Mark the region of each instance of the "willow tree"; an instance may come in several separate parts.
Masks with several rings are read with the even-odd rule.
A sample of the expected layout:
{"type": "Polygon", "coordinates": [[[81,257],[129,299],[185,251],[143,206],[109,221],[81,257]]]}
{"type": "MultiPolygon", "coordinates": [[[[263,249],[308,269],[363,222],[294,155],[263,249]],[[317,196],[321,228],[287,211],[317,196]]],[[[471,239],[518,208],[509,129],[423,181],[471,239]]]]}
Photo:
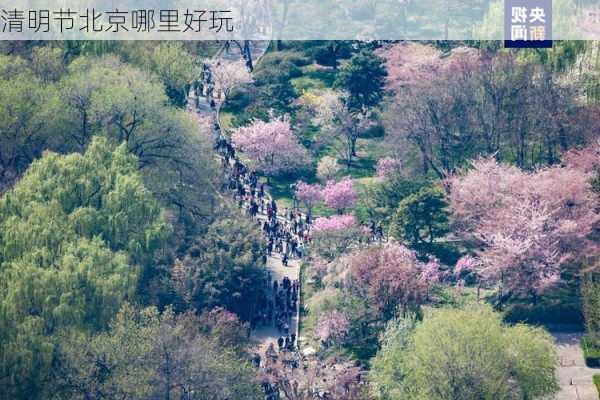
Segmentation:
{"type": "Polygon", "coordinates": [[[150,264],[153,253],[160,249],[169,231],[161,216],[161,210],[149,191],[145,188],[138,170],[138,160],[128,153],[124,144],[114,149],[103,139],[94,139],[85,154],[60,155],[49,152],[32,164],[18,184],[0,199],[0,327],[0,378],[5,389],[0,398],[35,399],[43,395],[45,381],[53,360],[56,334],[63,330],[97,330],[105,327],[125,298],[130,298],[135,294],[137,278],[144,266],[150,264]]]}

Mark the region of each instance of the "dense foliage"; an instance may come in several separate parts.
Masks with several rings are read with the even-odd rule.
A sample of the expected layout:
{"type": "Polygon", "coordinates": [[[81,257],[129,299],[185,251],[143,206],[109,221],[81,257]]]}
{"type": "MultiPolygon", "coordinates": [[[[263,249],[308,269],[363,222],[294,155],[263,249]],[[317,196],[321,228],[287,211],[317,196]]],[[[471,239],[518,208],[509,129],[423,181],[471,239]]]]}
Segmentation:
{"type": "Polygon", "coordinates": [[[7,378],[7,395],[19,398],[36,398],[46,379],[53,356],[54,341],[51,337],[63,329],[97,330],[105,328],[123,300],[134,295],[138,278],[164,244],[169,229],[162,217],[160,208],[144,185],[138,171],[136,158],[128,154],[124,144],[113,151],[104,139],[96,139],[84,154],[60,155],[49,153],[33,163],[19,183],[0,199],[0,292],[1,346],[3,350],[2,372],[7,378]]]}
{"type": "Polygon", "coordinates": [[[199,310],[210,309],[219,305],[233,312],[247,321],[253,314],[260,288],[264,281],[265,271],[261,261],[264,245],[260,232],[253,223],[246,221],[238,214],[232,211],[232,215],[216,221],[209,226],[207,232],[193,241],[183,258],[177,261],[172,273],[174,285],[181,299],[187,307],[199,310]]]}
{"type": "Polygon", "coordinates": [[[67,338],[61,348],[60,362],[64,367],[57,374],[57,382],[61,388],[58,398],[71,399],[91,399],[122,398],[134,400],[181,398],[193,400],[209,399],[220,400],[252,400],[260,398],[260,390],[253,371],[248,363],[238,357],[233,348],[220,345],[215,337],[201,333],[199,327],[201,321],[191,314],[176,315],[169,309],[161,313],[154,307],[138,310],[126,304],[116,316],[107,332],[91,337],[72,335],[67,338]]]}
{"type": "Polygon", "coordinates": [[[543,398],[558,390],[555,374],[556,356],[551,337],[541,329],[519,325],[510,327],[503,325],[499,316],[487,308],[479,306],[462,309],[442,309],[427,314],[422,322],[415,322],[414,316],[391,322],[383,336],[382,349],[373,362],[372,376],[377,397],[383,399],[479,399],[483,398],[506,399],[528,399],[543,398]]]}

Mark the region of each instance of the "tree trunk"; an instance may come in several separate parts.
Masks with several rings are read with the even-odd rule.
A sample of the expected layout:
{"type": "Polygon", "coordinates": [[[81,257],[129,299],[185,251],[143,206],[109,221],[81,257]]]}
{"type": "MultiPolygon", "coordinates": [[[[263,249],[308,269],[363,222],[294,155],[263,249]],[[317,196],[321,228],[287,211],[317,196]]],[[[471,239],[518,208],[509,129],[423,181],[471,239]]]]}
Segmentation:
{"type": "Polygon", "coordinates": [[[356,151],[356,143],[357,139],[356,137],[352,137],[351,140],[351,155],[352,157],[356,157],[357,156],[356,151]]]}
{"type": "Polygon", "coordinates": [[[250,42],[249,40],[244,40],[244,58],[245,58],[247,62],[247,66],[250,72],[254,71],[253,70],[253,63],[251,51],[250,42]]]}

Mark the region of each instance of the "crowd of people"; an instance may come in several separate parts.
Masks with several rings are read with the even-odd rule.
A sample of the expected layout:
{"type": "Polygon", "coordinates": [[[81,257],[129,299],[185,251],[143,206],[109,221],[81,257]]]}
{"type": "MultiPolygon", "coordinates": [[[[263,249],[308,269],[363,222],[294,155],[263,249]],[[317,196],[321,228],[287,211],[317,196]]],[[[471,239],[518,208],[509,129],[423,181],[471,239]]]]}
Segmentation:
{"type": "Polygon", "coordinates": [[[236,204],[248,214],[250,218],[256,221],[265,236],[267,243],[264,253],[264,258],[275,255],[281,257],[283,265],[287,266],[290,259],[301,258],[305,255],[306,247],[311,240],[310,231],[311,220],[310,216],[287,208],[280,210],[276,201],[266,194],[264,183],[259,183],[256,172],[249,169],[235,157],[235,148],[222,136],[217,139],[216,149],[222,157],[222,164],[224,171],[224,181],[223,188],[231,193],[236,204]]]}
{"type": "MultiPolygon", "coordinates": [[[[222,134],[219,124],[215,121],[213,129],[215,141],[215,148],[221,159],[224,179],[222,190],[231,194],[235,203],[257,224],[263,233],[267,243],[262,255],[263,263],[267,265],[268,257],[280,258],[283,266],[287,267],[290,259],[299,259],[305,256],[307,246],[311,241],[311,216],[288,208],[280,209],[276,201],[269,196],[265,189],[265,184],[260,182],[255,171],[251,170],[236,157],[236,150],[229,140],[222,134]]],[[[292,329],[292,322],[298,311],[299,293],[299,281],[285,277],[280,281],[273,279],[269,270],[265,279],[265,286],[255,314],[251,321],[252,329],[263,326],[274,327],[279,335],[276,344],[270,343],[264,354],[253,354],[252,363],[260,370],[263,375],[271,378],[261,380],[266,400],[279,400],[281,389],[280,384],[272,379],[274,371],[281,370],[293,371],[298,368],[303,359],[298,350],[296,329],[292,329]]],[[[198,108],[200,96],[205,97],[211,109],[215,109],[215,103],[210,68],[206,67],[203,70],[203,81],[196,85],[193,91],[196,97],[194,105],[198,108]]],[[[370,229],[374,238],[383,236],[374,224],[370,229]]]]}
{"type": "MultiPolygon", "coordinates": [[[[305,255],[306,247],[310,240],[311,217],[287,208],[281,209],[275,200],[266,193],[265,184],[260,182],[256,173],[241,162],[236,155],[236,150],[229,140],[222,134],[218,123],[214,123],[215,148],[221,159],[224,178],[222,188],[224,192],[230,193],[234,201],[257,225],[263,233],[266,240],[262,258],[266,265],[269,257],[280,258],[282,265],[287,267],[291,259],[299,259],[305,255]]],[[[257,353],[252,357],[252,363],[264,373],[276,363],[291,369],[297,368],[301,358],[298,352],[296,332],[293,321],[298,311],[299,293],[299,282],[286,276],[279,280],[274,279],[268,270],[263,293],[258,304],[257,311],[251,321],[251,328],[268,326],[275,328],[279,336],[276,343],[271,343],[262,356],[257,353]]],[[[195,104],[198,108],[198,97],[205,96],[211,108],[215,107],[213,95],[210,69],[206,68],[203,75],[205,80],[194,89],[196,97],[195,104]]],[[[272,400],[279,399],[279,389],[275,383],[263,382],[266,399],[272,400]]]]}

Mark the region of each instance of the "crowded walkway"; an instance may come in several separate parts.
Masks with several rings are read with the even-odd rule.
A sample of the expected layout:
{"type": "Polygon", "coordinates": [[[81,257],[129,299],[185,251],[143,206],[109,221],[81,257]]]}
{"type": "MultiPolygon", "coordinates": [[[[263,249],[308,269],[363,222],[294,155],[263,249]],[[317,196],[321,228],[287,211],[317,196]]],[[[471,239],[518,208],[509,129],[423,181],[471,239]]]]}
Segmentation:
{"type": "MultiPolygon", "coordinates": [[[[251,320],[251,336],[258,344],[251,361],[263,372],[269,371],[276,362],[291,368],[298,367],[300,360],[298,341],[300,291],[300,259],[305,255],[307,246],[310,241],[311,218],[292,209],[282,209],[268,193],[264,183],[260,182],[255,171],[248,168],[237,156],[235,148],[223,134],[219,122],[214,120],[215,110],[210,69],[206,66],[203,70],[201,82],[192,89],[192,99],[188,103],[191,110],[199,116],[212,121],[212,133],[215,140],[214,147],[219,157],[223,173],[222,192],[230,195],[234,203],[255,222],[264,235],[266,244],[262,258],[267,270],[262,297],[257,312],[251,320]]],[[[278,399],[280,390],[271,382],[264,381],[263,386],[267,399],[278,399]]]]}

